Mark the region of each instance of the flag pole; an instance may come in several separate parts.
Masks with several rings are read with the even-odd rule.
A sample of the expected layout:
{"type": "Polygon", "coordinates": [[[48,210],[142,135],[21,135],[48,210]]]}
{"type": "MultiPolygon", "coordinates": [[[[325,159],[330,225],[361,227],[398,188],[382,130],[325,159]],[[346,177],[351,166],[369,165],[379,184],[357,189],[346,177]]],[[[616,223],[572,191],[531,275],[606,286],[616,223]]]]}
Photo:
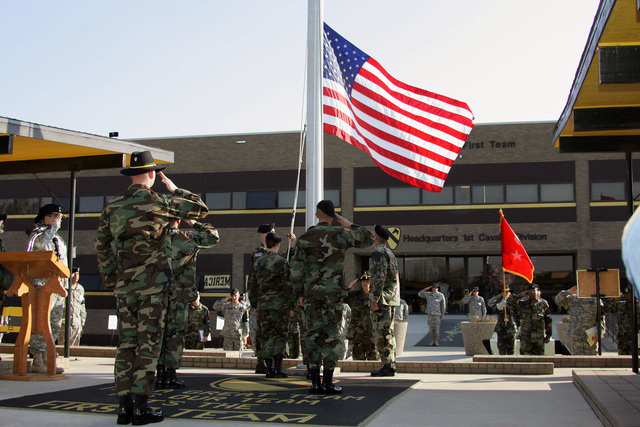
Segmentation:
{"type": "Polygon", "coordinates": [[[324,184],[323,180],[324,174],[322,104],[323,27],[323,0],[308,0],[308,29],[307,86],[307,136],[306,159],[306,202],[305,209],[306,229],[316,224],[315,207],[324,196],[324,184]]]}

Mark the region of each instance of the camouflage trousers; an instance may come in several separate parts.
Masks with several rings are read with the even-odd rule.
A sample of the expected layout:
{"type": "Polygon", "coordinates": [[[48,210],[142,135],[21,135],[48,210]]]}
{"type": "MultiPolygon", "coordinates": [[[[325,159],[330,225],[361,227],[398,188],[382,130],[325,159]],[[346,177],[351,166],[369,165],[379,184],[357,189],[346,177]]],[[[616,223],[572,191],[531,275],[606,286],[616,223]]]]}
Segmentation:
{"type": "Polygon", "coordinates": [[[287,340],[288,350],[288,357],[292,359],[297,359],[300,355],[300,332],[293,332],[289,329],[288,342],[287,340]]]}
{"type": "Polygon", "coordinates": [[[544,355],[544,344],[545,346],[544,338],[531,338],[525,337],[524,340],[521,335],[520,341],[521,347],[520,347],[522,355],[544,355]]]}
{"type": "Polygon", "coordinates": [[[316,299],[307,301],[304,309],[307,320],[307,331],[304,340],[304,350],[308,363],[308,367],[313,369],[318,368],[323,364],[325,369],[334,369],[339,359],[338,348],[340,343],[338,332],[342,319],[342,315],[343,307],[342,303],[337,303],[331,302],[327,299],[316,299]]]}
{"type": "MultiPolygon", "coordinates": [[[[250,309],[250,329],[249,333],[251,344],[254,354],[258,355],[259,351],[260,351],[263,339],[262,328],[253,309],[250,309]]],[[[224,341],[226,342],[226,336],[224,341]]],[[[260,358],[260,356],[257,357],[260,358]]]]}
{"type": "Polygon", "coordinates": [[[366,326],[367,322],[358,321],[353,316],[349,331],[347,335],[351,349],[353,360],[378,360],[379,358],[373,338],[373,327],[367,328],[366,326]]]}
{"type": "Polygon", "coordinates": [[[204,349],[204,344],[200,339],[199,331],[195,331],[195,333],[187,333],[185,339],[185,348],[188,349],[204,349]]]}
{"type": "Polygon", "coordinates": [[[239,351],[241,350],[242,342],[240,337],[239,335],[236,337],[232,337],[224,336],[223,339],[223,350],[226,351],[239,351]]]}
{"type": "MultiPolygon", "coordinates": [[[[82,326],[78,325],[73,325],[70,327],[69,336],[70,334],[69,346],[78,346],[79,344],[82,333],[82,326]]],[[[63,319],[58,337],[58,345],[63,346],[65,345],[65,323],[63,319]]]]}
{"type": "Polygon", "coordinates": [[[506,325],[498,323],[495,328],[495,331],[497,335],[497,343],[498,351],[500,355],[513,355],[515,352],[515,343],[517,331],[515,324],[506,325]]]}
{"type": "Polygon", "coordinates": [[[284,356],[288,339],[288,322],[289,318],[288,313],[282,310],[259,310],[257,317],[258,324],[260,324],[261,330],[264,338],[261,344],[260,350],[258,351],[257,356],[262,359],[268,359],[280,356],[284,356]]]}
{"type": "Polygon", "coordinates": [[[308,317],[306,311],[303,307],[299,307],[300,319],[300,331],[299,340],[303,363],[308,366],[308,361],[306,353],[306,346],[305,342],[308,329],[308,317]]]}
{"type": "Polygon", "coordinates": [[[438,343],[439,339],[439,333],[440,329],[441,319],[440,315],[428,315],[428,323],[429,329],[431,336],[431,343],[438,343]]]}
{"type": "Polygon", "coordinates": [[[158,359],[158,365],[174,369],[180,368],[183,352],[185,347],[186,331],[188,312],[188,301],[170,295],[165,318],[165,325],[161,350],[158,359]]]}
{"type": "MultiPolygon", "coordinates": [[[[60,332],[63,319],[63,315],[66,302],[65,298],[57,294],[51,294],[51,298],[49,307],[50,319],[50,328],[54,343],[60,332]]],[[[43,333],[36,334],[32,334],[31,337],[29,347],[29,351],[33,354],[40,352],[45,352],[47,348],[43,333]]],[[[36,289],[36,293],[40,291],[44,285],[38,287],[34,282],[34,286],[36,289]]]]}
{"type": "Polygon", "coordinates": [[[388,306],[380,306],[377,311],[372,311],[373,330],[374,340],[382,363],[386,365],[395,363],[396,359],[395,354],[395,339],[393,331],[393,325],[395,317],[394,311],[395,313],[394,307],[388,306]]]}
{"type": "Polygon", "coordinates": [[[569,332],[570,336],[571,351],[572,355],[597,355],[597,343],[594,343],[594,345],[590,345],[587,339],[586,330],[594,325],[586,327],[582,325],[578,325],[574,326],[570,324],[569,332]]]}
{"type": "Polygon", "coordinates": [[[168,299],[166,292],[156,294],[124,297],[117,297],[117,307],[119,338],[115,361],[115,390],[117,395],[121,396],[129,394],[150,396],[153,392],[154,378],[158,357],[162,343],[165,315],[168,299]]]}

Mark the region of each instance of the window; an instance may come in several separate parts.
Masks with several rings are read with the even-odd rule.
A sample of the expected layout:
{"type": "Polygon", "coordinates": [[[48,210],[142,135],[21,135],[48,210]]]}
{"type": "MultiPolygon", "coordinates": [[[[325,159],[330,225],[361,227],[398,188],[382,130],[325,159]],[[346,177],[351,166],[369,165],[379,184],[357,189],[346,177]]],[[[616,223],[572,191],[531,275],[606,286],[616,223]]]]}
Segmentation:
{"type": "Polygon", "coordinates": [[[453,204],[453,187],[444,187],[440,193],[431,192],[426,190],[422,190],[422,205],[446,205],[453,204]]]}
{"type": "Polygon", "coordinates": [[[471,187],[469,186],[455,186],[455,204],[470,204],[471,202],[471,187]]]}
{"type": "Polygon", "coordinates": [[[232,209],[237,210],[242,210],[246,209],[246,203],[247,193],[245,192],[233,192],[232,195],[232,209]]]}
{"type": "Polygon", "coordinates": [[[480,185],[478,186],[472,186],[472,203],[476,204],[495,203],[504,203],[504,190],[502,185],[480,185]]]}
{"type": "Polygon", "coordinates": [[[356,189],[356,206],[384,206],[387,204],[386,193],[386,188],[380,188],[378,189],[356,189]]]}
{"type": "Polygon", "coordinates": [[[231,192],[222,192],[220,193],[206,193],[206,204],[210,210],[226,210],[231,209],[231,192]]]}
{"type": "Polygon", "coordinates": [[[506,185],[506,202],[511,203],[532,203],[538,202],[538,184],[517,184],[515,185],[506,185]]]}
{"type": "Polygon", "coordinates": [[[591,184],[591,201],[602,201],[625,200],[625,186],[623,182],[595,182],[591,184]]]}
{"type": "Polygon", "coordinates": [[[39,198],[27,198],[23,199],[16,199],[16,213],[20,214],[24,214],[37,213],[39,210],[39,202],[40,202],[39,198]]]}
{"type": "Polygon", "coordinates": [[[7,214],[10,214],[15,213],[15,200],[13,199],[0,199],[0,212],[7,214]]]}
{"type": "Polygon", "coordinates": [[[329,190],[325,190],[325,199],[331,200],[334,204],[334,206],[341,206],[340,199],[340,190],[336,189],[333,189],[329,190]]]}
{"type": "Polygon", "coordinates": [[[246,201],[246,209],[267,209],[276,207],[277,191],[251,191],[246,193],[247,194],[246,201]]]}
{"type": "Polygon", "coordinates": [[[104,205],[104,196],[84,196],[79,198],[78,208],[78,212],[84,213],[91,212],[102,212],[104,205]]]}
{"type": "Polygon", "coordinates": [[[571,183],[567,183],[563,184],[540,184],[540,202],[559,202],[574,201],[574,185],[571,183]]]}
{"type": "Polygon", "coordinates": [[[389,188],[389,205],[393,206],[404,205],[419,205],[420,201],[420,189],[415,187],[409,188],[389,188]]]}

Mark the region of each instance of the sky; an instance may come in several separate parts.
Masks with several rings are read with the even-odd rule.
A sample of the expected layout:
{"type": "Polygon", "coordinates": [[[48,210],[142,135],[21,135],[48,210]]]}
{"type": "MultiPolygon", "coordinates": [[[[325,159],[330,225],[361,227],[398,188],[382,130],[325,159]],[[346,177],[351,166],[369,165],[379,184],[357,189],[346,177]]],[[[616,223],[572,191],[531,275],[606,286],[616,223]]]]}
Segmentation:
{"type": "MultiPolygon", "coordinates": [[[[0,99],[0,116],[98,135],[118,131],[120,139],[200,135],[294,131],[302,128],[305,112],[305,73],[308,1],[302,0],[195,0],[178,2],[174,0],[41,0],[3,1],[2,6],[3,23],[0,27],[0,40],[3,48],[0,74],[5,82],[0,99]]],[[[538,0],[534,2],[507,0],[324,0],[324,21],[359,48],[377,60],[393,76],[402,82],[466,102],[474,113],[476,123],[557,121],[566,103],[597,9],[599,0],[538,0]]]]}

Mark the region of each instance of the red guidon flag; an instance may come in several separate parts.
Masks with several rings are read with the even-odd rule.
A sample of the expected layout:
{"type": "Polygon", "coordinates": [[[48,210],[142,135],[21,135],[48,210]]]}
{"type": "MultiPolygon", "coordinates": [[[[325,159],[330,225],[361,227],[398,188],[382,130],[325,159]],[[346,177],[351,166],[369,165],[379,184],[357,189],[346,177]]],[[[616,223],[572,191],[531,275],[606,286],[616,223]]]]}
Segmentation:
{"type": "Polygon", "coordinates": [[[502,263],[503,270],[522,277],[530,283],[533,281],[533,277],[534,267],[522,243],[519,238],[512,229],[505,218],[501,209],[500,212],[500,231],[501,241],[502,263]]]}

